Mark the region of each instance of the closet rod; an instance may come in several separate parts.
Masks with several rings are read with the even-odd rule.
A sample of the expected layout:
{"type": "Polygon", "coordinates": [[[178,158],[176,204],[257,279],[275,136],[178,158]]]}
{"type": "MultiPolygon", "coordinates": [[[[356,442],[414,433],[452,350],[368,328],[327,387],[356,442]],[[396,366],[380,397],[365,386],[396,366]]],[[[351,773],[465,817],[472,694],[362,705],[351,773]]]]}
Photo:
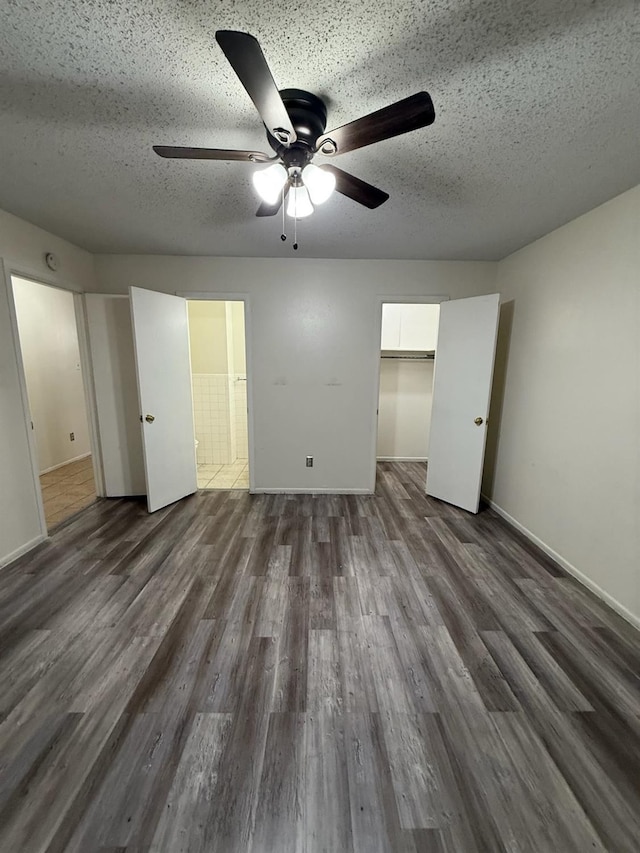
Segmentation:
{"type": "Polygon", "coordinates": [[[391,355],[385,354],[381,355],[381,359],[408,360],[434,360],[436,354],[432,353],[425,353],[427,354],[415,355],[391,355]]]}

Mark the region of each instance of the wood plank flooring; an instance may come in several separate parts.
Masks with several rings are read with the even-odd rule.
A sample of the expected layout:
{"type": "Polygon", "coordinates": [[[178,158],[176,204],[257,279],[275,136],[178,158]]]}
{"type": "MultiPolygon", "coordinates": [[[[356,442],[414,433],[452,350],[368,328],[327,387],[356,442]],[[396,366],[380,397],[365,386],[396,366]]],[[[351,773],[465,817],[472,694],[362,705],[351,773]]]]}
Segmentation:
{"type": "Polygon", "coordinates": [[[99,501],[58,529],[51,541],[0,572],[0,850],[4,853],[322,853],[428,853],[637,851],[640,847],[640,635],[488,510],[475,517],[423,496],[424,465],[381,463],[375,496],[250,495],[239,491],[204,492],[150,516],[139,501],[99,501]]]}

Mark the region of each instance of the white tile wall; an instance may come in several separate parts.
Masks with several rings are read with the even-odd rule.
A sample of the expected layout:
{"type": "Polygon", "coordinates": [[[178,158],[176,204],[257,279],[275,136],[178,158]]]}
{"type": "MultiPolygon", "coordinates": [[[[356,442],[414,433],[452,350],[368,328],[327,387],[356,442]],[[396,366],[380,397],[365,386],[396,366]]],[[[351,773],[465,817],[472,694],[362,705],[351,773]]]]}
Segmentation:
{"type": "Polygon", "coordinates": [[[224,464],[233,461],[231,457],[230,438],[228,381],[226,374],[192,374],[195,434],[198,441],[197,460],[199,464],[224,464]]]}
{"type": "Polygon", "coordinates": [[[197,460],[198,464],[229,464],[248,457],[247,421],[246,410],[246,381],[238,381],[238,375],[216,374],[192,374],[195,434],[198,441],[197,460]]]}

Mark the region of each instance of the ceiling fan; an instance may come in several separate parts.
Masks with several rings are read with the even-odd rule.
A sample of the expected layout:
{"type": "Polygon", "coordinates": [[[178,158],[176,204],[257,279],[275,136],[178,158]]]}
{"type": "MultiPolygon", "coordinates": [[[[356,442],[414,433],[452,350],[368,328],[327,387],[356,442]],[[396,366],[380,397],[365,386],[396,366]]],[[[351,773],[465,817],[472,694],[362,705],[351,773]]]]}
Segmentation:
{"type": "Polygon", "coordinates": [[[258,41],[252,35],[237,31],[221,30],[215,33],[216,40],[251,98],[267,130],[267,140],[274,152],[273,156],[256,151],[166,146],[152,146],[155,153],[164,158],[203,159],[272,164],[268,168],[253,173],[254,184],[262,200],[256,216],[274,216],[288,194],[287,214],[297,219],[312,213],[315,205],[324,202],[334,190],[371,209],[378,207],[390,197],[387,193],[332,165],[326,164],[317,166],[311,162],[316,153],[332,157],[432,124],[435,118],[433,103],[428,93],[420,92],[335,129],[325,132],[327,113],[325,104],[319,97],[309,92],[297,89],[278,90],[258,41]]]}

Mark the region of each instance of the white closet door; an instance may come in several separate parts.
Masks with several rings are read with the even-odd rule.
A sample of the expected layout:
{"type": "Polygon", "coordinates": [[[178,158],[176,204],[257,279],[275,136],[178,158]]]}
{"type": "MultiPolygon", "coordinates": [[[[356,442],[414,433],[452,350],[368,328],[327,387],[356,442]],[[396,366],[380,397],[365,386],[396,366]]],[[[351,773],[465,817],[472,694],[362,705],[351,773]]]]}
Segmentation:
{"type": "Polygon", "coordinates": [[[197,484],[187,309],[185,300],[178,297],[131,287],[130,298],[136,361],[148,509],[152,512],[195,492],[197,484]]]}
{"type": "Polygon", "coordinates": [[[499,293],[441,303],[435,369],[426,490],[428,494],[474,513],[478,511],[486,441],[487,421],[494,365],[499,309],[499,293]]]}
{"type": "Polygon", "coordinates": [[[139,408],[135,369],[135,360],[129,300],[127,296],[100,294],[85,294],[90,348],[92,361],[99,437],[101,452],[105,493],[107,497],[129,496],[146,494],[143,454],[139,420],[139,408]]]}

